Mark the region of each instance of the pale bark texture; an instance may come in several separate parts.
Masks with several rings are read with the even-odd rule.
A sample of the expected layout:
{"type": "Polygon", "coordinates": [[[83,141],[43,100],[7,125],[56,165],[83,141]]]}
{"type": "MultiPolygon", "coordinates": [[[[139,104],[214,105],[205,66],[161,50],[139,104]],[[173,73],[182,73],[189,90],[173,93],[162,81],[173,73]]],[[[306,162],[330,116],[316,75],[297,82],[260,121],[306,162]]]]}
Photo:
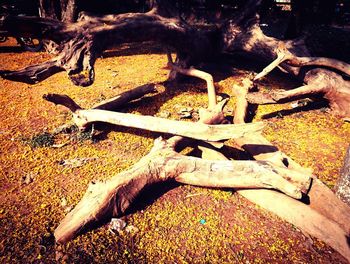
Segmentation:
{"type": "Polygon", "coordinates": [[[335,189],[337,196],[343,201],[349,205],[350,205],[350,145],[347,150],[346,155],[344,160],[344,164],[340,173],[335,189]]]}

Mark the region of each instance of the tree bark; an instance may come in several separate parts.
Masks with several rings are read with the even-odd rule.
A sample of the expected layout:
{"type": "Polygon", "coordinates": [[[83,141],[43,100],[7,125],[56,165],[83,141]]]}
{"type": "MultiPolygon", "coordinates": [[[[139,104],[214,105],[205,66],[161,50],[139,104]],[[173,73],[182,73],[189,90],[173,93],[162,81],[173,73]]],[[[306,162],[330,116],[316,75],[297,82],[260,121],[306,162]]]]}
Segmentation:
{"type": "MultiPolygon", "coordinates": [[[[0,71],[0,75],[4,78],[31,83],[40,81],[62,70],[66,71],[73,84],[84,86],[92,85],[94,78],[94,67],[95,59],[106,49],[127,42],[139,42],[151,40],[160,42],[176,51],[178,60],[174,63],[184,69],[194,66],[223,52],[233,53],[240,51],[246,52],[273,62],[269,67],[256,77],[255,81],[267,74],[275,67],[279,67],[310,87],[319,87],[317,93],[324,96],[329,102],[331,108],[335,114],[344,117],[350,117],[350,83],[347,79],[343,79],[341,73],[349,75],[349,65],[333,59],[310,57],[311,52],[305,43],[299,40],[283,41],[264,35],[258,25],[256,11],[260,1],[251,0],[238,16],[219,26],[205,27],[198,27],[189,25],[179,19],[162,17],[152,12],[144,14],[139,13],[115,15],[96,17],[85,15],[76,23],[65,23],[42,18],[41,19],[21,17],[5,17],[0,28],[11,32],[15,35],[24,35],[52,40],[59,45],[60,53],[45,71],[47,64],[35,65],[19,71],[0,71]]],[[[307,96],[314,91],[305,91],[303,96],[307,96]]],[[[287,97],[288,101],[294,97],[287,97]]]]}
{"type": "Polygon", "coordinates": [[[350,144],[345,155],[344,164],[340,172],[340,175],[337,181],[335,188],[336,194],[342,201],[346,203],[350,206],[350,144]]]}
{"type": "Polygon", "coordinates": [[[199,123],[192,123],[184,121],[177,121],[154,117],[152,116],[145,116],[126,113],[121,113],[98,109],[84,110],[70,98],[64,95],[49,94],[44,96],[44,99],[54,103],[63,105],[73,111],[73,120],[79,128],[84,129],[89,124],[96,122],[104,122],[116,125],[137,128],[155,132],[158,132],[182,136],[199,140],[210,141],[217,141],[226,140],[232,138],[242,137],[253,132],[255,133],[261,131],[263,127],[263,123],[246,124],[236,125],[210,125],[199,123]]]}

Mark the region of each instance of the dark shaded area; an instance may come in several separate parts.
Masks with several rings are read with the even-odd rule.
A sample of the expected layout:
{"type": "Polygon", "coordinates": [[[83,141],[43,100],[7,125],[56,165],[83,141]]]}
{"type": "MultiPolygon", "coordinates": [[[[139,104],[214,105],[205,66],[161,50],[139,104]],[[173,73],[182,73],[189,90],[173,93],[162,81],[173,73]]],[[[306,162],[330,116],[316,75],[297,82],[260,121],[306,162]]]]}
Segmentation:
{"type": "Polygon", "coordinates": [[[167,180],[169,181],[163,182],[155,183],[149,186],[148,186],[141,191],[130,207],[126,210],[125,215],[127,215],[132,214],[145,209],[149,206],[151,205],[162,196],[171,190],[181,185],[181,184],[177,182],[172,180],[167,180]]]}
{"type": "Polygon", "coordinates": [[[20,46],[0,46],[0,53],[19,53],[23,52],[23,48],[20,46]]]}
{"type": "Polygon", "coordinates": [[[278,149],[278,148],[274,146],[268,145],[263,145],[249,144],[245,144],[247,145],[243,145],[243,148],[248,150],[250,151],[246,151],[252,154],[250,155],[255,156],[261,154],[269,153],[273,153],[279,150],[278,149]]]}
{"type": "MultiPolygon", "coordinates": [[[[262,115],[262,119],[279,118],[283,118],[283,116],[286,116],[294,114],[300,114],[305,111],[316,110],[326,111],[326,109],[328,106],[328,102],[324,100],[318,100],[307,104],[307,105],[285,110],[282,110],[270,113],[263,116],[262,115]]],[[[295,116],[298,117],[298,115],[295,116]]]]}

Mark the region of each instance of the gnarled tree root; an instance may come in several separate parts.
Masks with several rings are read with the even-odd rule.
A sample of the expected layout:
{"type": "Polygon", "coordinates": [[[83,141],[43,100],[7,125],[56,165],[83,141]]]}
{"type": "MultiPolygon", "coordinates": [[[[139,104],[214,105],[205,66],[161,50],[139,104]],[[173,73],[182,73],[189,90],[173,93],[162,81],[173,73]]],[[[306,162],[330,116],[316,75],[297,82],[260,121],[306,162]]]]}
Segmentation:
{"type": "MultiPolygon", "coordinates": [[[[273,188],[285,193],[296,199],[300,199],[303,191],[308,190],[311,178],[302,176],[296,178],[295,185],[284,178],[291,178],[285,169],[272,167],[268,162],[250,161],[213,161],[184,156],[175,151],[175,146],[184,138],[176,136],[167,140],[157,139],[150,153],[128,170],[121,173],[104,182],[91,183],[85,195],[73,211],[68,214],[55,231],[56,241],[60,243],[66,242],[97,221],[114,216],[119,216],[123,214],[143,188],[151,184],[172,179],[182,183],[201,186],[216,187],[245,188],[273,188]]],[[[67,96],[51,95],[45,97],[50,101],[64,105],[76,112],[83,109],[67,96]]],[[[222,102],[213,113],[219,112],[226,102],[222,102]]]]}
{"type": "Polygon", "coordinates": [[[74,209],[68,214],[55,231],[55,238],[58,243],[65,243],[77,235],[85,227],[102,219],[121,216],[130,205],[143,188],[154,183],[173,179],[179,182],[193,185],[211,187],[250,188],[271,188],[279,190],[296,199],[300,199],[302,194],[300,189],[281,177],[268,163],[255,161],[211,161],[193,157],[184,156],[174,151],[175,144],[182,138],[174,137],[168,140],[157,139],[150,153],[128,170],[121,173],[104,182],[96,182],[91,184],[83,198],[74,209]]]}

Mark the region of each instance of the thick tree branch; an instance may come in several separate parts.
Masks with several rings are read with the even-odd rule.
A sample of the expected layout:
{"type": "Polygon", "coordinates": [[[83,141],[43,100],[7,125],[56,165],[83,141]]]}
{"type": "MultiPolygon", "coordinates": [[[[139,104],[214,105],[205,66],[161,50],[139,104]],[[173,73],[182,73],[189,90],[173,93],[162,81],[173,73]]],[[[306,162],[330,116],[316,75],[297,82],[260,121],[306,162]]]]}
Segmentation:
{"type": "Polygon", "coordinates": [[[59,72],[64,71],[63,67],[56,61],[58,60],[52,60],[36,65],[30,66],[18,71],[10,71],[2,70],[0,71],[0,75],[2,78],[14,81],[19,81],[24,82],[30,84],[34,84],[40,82],[45,79],[59,72]]]}
{"type": "Polygon", "coordinates": [[[254,77],[254,81],[256,81],[260,79],[265,76],[277,67],[283,62],[287,60],[287,58],[285,54],[283,53],[278,53],[277,56],[277,58],[267,66],[259,73],[254,77]]]}
{"type": "Polygon", "coordinates": [[[67,96],[49,94],[43,98],[46,99],[56,104],[61,104],[75,111],[73,115],[74,122],[81,128],[85,127],[89,124],[95,122],[104,122],[116,125],[143,129],[156,132],[159,132],[182,136],[207,141],[218,141],[233,138],[241,137],[249,133],[262,131],[263,123],[246,124],[242,125],[209,125],[198,123],[194,123],[182,121],[176,121],[150,116],[143,116],[126,113],[121,113],[96,109],[86,110],[78,109],[77,106],[72,99],[67,96]]]}
{"type": "Polygon", "coordinates": [[[126,92],[120,94],[115,97],[105,100],[93,106],[92,109],[109,110],[116,110],[124,106],[129,102],[140,98],[147,94],[156,92],[156,85],[154,84],[147,84],[135,88],[126,92]]]}
{"type": "Polygon", "coordinates": [[[328,68],[337,70],[346,74],[350,77],[350,64],[335,59],[320,57],[294,57],[287,60],[287,63],[292,66],[302,67],[303,66],[317,66],[328,67],[328,68]]]}
{"type": "Polygon", "coordinates": [[[153,183],[165,181],[171,179],[184,183],[202,186],[217,187],[258,188],[272,188],[277,189],[296,199],[301,199],[301,191],[296,187],[278,175],[273,168],[266,163],[251,161],[212,161],[191,157],[187,157],[179,154],[174,151],[174,145],[171,141],[169,146],[166,140],[157,139],[153,148],[148,155],[143,158],[130,169],[119,174],[104,182],[96,182],[91,184],[83,198],[73,210],[64,219],[55,231],[56,242],[60,243],[64,243],[72,239],[81,232],[84,228],[105,218],[121,216],[126,211],[143,188],[153,183]]]}
{"type": "Polygon", "coordinates": [[[170,53],[167,53],[168,63],[167,67],[171,70],[175,71],[184,75],[189,76],[196,77],[206,81],[208,94],[208,109],[212,109],[216,106],[217,102],[216,97],[216,93],[215,89],[214,82],[212,75],[208,73],[194,68],[184,69],[174,64],[170,53]]]}

